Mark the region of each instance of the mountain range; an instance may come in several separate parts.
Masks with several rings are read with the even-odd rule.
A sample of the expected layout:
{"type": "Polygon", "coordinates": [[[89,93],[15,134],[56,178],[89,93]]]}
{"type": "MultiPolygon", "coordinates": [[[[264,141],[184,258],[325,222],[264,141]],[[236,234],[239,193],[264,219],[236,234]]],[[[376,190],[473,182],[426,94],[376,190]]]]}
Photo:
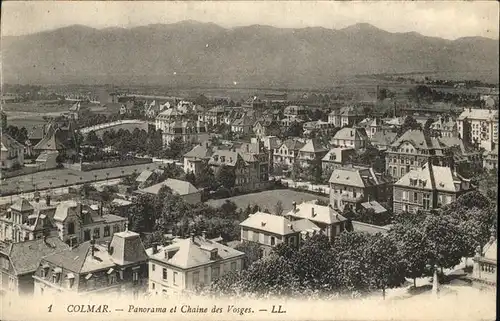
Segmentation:
{"type": "Polygon", "coordinates": [[[318,27],[294,29],[256,25],[232,28],[224,28],[212,23],[201,23],[192,20],[171,24],[158,24],[129,28],[113,28],[99,29],[78,25],[27,35],[2,37],[1,46],[3,64],[3,79],[5,83],[74,84],[135,84],[177,86],[235,86],[305,87],[327,86],[337,79],[348,76],[385,73],[439,72],[457,72],[470,73],[472,79],[476,73],[490,73],[498,76],[499,40],[480,37],[469,37],[452,40],[424,36],[415,32],[405,33],[391,33],[364,23],[337,30],[318,27]]]}

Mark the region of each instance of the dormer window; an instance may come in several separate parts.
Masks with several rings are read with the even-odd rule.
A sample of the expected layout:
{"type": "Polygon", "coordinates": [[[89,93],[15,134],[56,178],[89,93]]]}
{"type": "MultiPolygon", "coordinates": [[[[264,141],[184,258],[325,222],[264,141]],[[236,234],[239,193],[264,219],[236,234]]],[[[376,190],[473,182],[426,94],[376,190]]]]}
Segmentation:
{"type": "Polygon", "coordinates": [[[215,249],[211,251],[210,254],[210,260],[216,260],[217,258],[218,251],[219,250],[215,249]]]}

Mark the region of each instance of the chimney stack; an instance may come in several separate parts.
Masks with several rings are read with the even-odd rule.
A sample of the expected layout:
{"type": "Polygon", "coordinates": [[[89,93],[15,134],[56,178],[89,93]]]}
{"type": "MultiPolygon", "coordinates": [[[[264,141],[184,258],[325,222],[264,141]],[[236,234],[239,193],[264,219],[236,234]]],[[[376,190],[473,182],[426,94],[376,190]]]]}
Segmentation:
{"type": "Polygon", "coordinates": [[[92,238],[90,242],[91,252],[92,257],[94,257],[95,251],[95,246],[94,248],[95,243],[95,239],[92,238]]]}
{"type": "Polygon", "coordinates": [[[204,231],[203,229],[202,234],[203,239],[206,239],[206,233],[207,233],[205,229],[204,231]]]}
{"type": "Polygon", "coordinates": [[[47,194],[45,198],[46,200],[46,205],[49,206],[50,206],[51,198],[49,194],[47,194]]]}
{"type": "Polygon", "coordinates": [[[293,204],[293,211],[296,212],[296,207],[297,205],[295,201],[291,204],[293,204]]]}
{"type": "Polygon", "coordinates": [[[191,232],[190,235],[193,242],[195,239],[195,233],[191,232]]]}
{"type": "Polygon", "coordinates": [[[156,242],[152,244],[152,254],[154,254],[158,253],[158,245],[156,242]]]}
{"type": "Polygon", "coordinates": [[[312,207],[311,210],[311,216],[314,217],[316,216],[314,207],[312,207]]]}

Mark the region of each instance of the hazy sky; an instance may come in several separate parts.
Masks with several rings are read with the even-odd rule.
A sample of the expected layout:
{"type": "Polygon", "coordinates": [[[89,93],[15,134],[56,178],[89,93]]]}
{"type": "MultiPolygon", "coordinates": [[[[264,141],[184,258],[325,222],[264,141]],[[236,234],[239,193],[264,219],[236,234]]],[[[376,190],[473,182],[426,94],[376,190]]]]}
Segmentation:
{"type": "Polygon", "coordinates": [[[16,35],[32,33],[74,24],[82,24],[97,28],[110,27],[126,27],[160,23],[171,23],[189,19],[205,22],[213,22],[224,27],[228,27],[258,24],[282,27],[299,27],[322,26],[328,28],[339,29],[356,23],[365,22],[391,32],[402,32],[415,31],[425,35],[453,39],[466,36],[483,36],[498,39],[499,27],[499,3],[493,1],[461,1],[375,2],[283,1],[229,1],[217,2],[213,1],[127,2],[104,1],[100,2],[54,1],[3,1],[2,6],[1,29],[2,35],[16,35]]]}

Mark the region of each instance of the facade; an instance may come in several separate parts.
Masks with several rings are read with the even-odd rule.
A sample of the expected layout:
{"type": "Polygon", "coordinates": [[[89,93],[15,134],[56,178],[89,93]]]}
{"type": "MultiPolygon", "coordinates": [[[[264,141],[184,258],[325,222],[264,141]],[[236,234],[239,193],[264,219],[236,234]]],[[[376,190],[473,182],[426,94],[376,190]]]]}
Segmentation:
{"type": "Polygon", "coordinates": [[[480,170],[483,166],[482,154],[479,150],[474,148],[471,144],[461,139],[457,136],[452,137],[441,137],[439,140],[447,146],[451,148],[451,152],[453,156],[453,167],[458,173],[462,173],[468,170],[472,170],[475,171],[480,170]]]}
{"type": "Polygon", "coordinates": [[[48,296],[58,293],[73,293],[81,295],[110,294],[118,295],[132,293],[136,295],[145,292],[147,286],[148,274],[147,264],[148,258],[139,234],[126,230],[126,231],[114,234],[112,240],[107,243],[97,243],[93,240],[81,244],[75,247],[43,257],[38,266],[34,276],[34,294],[39,297],[48,296]]]}
{"type": "Polygon", "coordinates": [[[270,120],[262,119],[256,121],[253,127],[253,131],[256,137],[263,138],[263,137],[272,136],[278,135],[280,131],[280,126],[278,122],[274,120],[270,120]]]}
{"type": "Polygon", "coordinates": [[[386,172],[395,179],[399,179],[412,170],[417,170],[431,159],[433,163],[442,166],[452,166],[453,162],[453,155],[451,147],[447,145],[438,137],[431,137],[420,130],[408,130],[389,147],[386,151],[386,172]]]}
{"type": "Polygon", "coordinates": [[[346,106],[348,107],[343,107],[338,110],[335,110],[330,113],[328,117],[328,122],[333,124],[337,127],[353,126],[355,125],[364,118],[364,115],[360,112],[353,106],[346,106]]]}
{"type": "Polygon", "coordinates": [[[33,276],[43,256],[66,250],[70,247],[61,241],[58,237],[45,237],[22,242],[12,243],[8,244],[0,242],[0,289],[14,295],[32,295],[34,291],[34,283],[33,276]]]}
{"type": "Polygon", "coordinates": [[[0,136],[0,169],[9,169],[15,166],[24,166],[24,146],[18,142],[6,133],[2,133],[0,136]]]}
{"type": "Polygon", "coordinates": [[[415,212],[419,210],[428,210],[435,209],[453,202],[461,195],[474,189],[469,180],[464,178],[448,167],[436,166],[429,162],[418,169],[407,173],[393,185],[393,210],[395,214],[404,211],[415,212]]]}
{"type": "Polygon", "coordinates": [[[300,123],[304,123],[307,119],[307,109],[303,106],[287,106],[284,110],[284,116],[282,120],[281,121],[282,125],[286,127],[290,126],[293,122],[300,123]]]}
{"type": "Polygon", "coordinates": [[[346,127],[339,130],[334,136],[331,141],[331,145],[338,147],[344,147],[358,149],[362,149],[367,147],[369,140],[365,133],[363,129],[346,127]]]}
{"type": "Polygon", "coordinates": [[[303,126],[304,131],[304,135],[309,136],[307,135],[312,135],[323,136],[321,135],[331,136],[337,128],[331,123],[322,121],[323,120],[319,120],[317,121],[312,121],[304,123],[303,126]]]}
{"type": "Polygon", "coordinates": [[[298,247],[304,234],[308,235],[312,235],[320,233],[321,229],[308,219],[291,220],[287,217],[261,212],[257,212],[250,215],[247,219],[240,223],[241,231],[241,242],[245,241],[257,243],[260,247],[260,253],[262,257],[269,255],[274,247],[279,244],[284,243],[289,244],[293,246],[298,247]]]}
{"type": "Polygon", "coordinates": [[[350,156],[354,155],[356,151],[352,148],[346,148],[339,147],[333,148],[322,158],[322,167],[323,173],[332,171],[337,168],[343,167],[348,163],[350,156]]]}
{"type": "Polygon", "coordinates": [[[483,156],[483,166],[484,168],[489,170],[494,169],[498,169],[498,146],[497,146],[490,152],[485,152],[483,156]]]}
{"type": "Polygon", "coordinates": [[[347,229],[347,219],[341,215],[339,213],[329,206],[323,206],[316,204],[316,201],[311,201],[309,202],[304,202],[298,205],[294,203],[292,210],[285,214],[285,217],[289,218],[292,222],[299,220],[306,219],[312,222],[321,229],[321,233],[325,234],[332,243],[334,241],[335,237],[347,229]]]}
{"type": "Polygon", "coordinates": [[[373,200],[380,201],[386,201],[390,193],[390,183],[382,175],[376,174],[372,168],[356,166],[345,166],[334,170],[331,175],[329,180],[330,190],[330,203],[335,210],[343,211],[346,205],[356,209],[362,203],[373,200]]]}
{"type": "Polygon", "coordinates": [[[179,138],[185,143],[192,144],[199,143],[208,139],[208,136],[206,124],[204,122],[194,121],[178,121],[170,122],[157,119],[156,130],[162,130],[162,140],[164,146],[168,146],[171,142],[177,138],[179,138]]]}
{"type": "Polygon", "coordinates": [[[299,153],[299,150],[306,144],[302,142],[294,139],[287,139],[277,148],[274,149],[273,158],[273,163],[275,167],[278,165],[289,167],[293,166],[295,163],[299,153]]]}
{"type": "Polygon", "coordinates": [[[439,134],[440,137],[458,137],[458,135],[457,122],[453,119],[450,117],[444,117],[440,116],[436,121],[431,124],[430,129],[434,131],[439,134]]]}
{"type": "Polygon", "coordinates": [[[310,166],[315,160],[320,162],[323,157],[328,153],[328,149],[322,145],[318,139],[311,139],[307,140],[306,144],[299,150],[297,159],[300,165],[304,167],[310,166]]]}
{"type": "Polygon", "coordinates": [[[207,164],[214,150],[205,143],[203,143],[193,147],[190,151],[183,156],[184,161],[183,162],[183,168],[185,173],[191,172],[196,175],[198,174],[203,164],[207,164]]]}
{"type": "Polygon", "coordinates": [[[390,130],[380,130],[375,133],[371,139],[370,142],[371,145],[376,148],[380,151],[384,151],[388,149],[391,145],[397,138],[397,133],[393,132],[390,130]]]}
{"type": "Polygon", "coordinates": [[[226,113],[227,112],[225,107],[221,106],[216,106],[212,108],[205,112],[205,114],[200,114],[198,120],[204,122],[213,126],[224,124],[224,117],[226,113]]]}
{"type": "Polygon", "coordinates": [[[457,120],[457,124],[459,137],[471,143],[476,144],[487,151],[492,151],[497,144],[498,146],[498,126],[499,122],[498,115],[498,110],[484,109],[478,109],[466,108],[460,115],[457,120]]]}
{"type": "Polygon", "coordinates": [[[254,122],[252,118],[246,115],[244,115],[244,116],[240,118],[235,120],[231,125],[231,130],[233,133],[240,134],[248,134],[252,132],[254,122]]]}
{"type": "Polygon", "coordinates": [[[156,295],[160,294],[166,296],[176,295],[185,292],[193,292],[200,286],[209,284],[216,279],[230,272],[239,272],[243,267],[244,253],[209,239],[203,236],[194,236],[184,239],[175,239],[172,244],[165,246],[159,246],[155,245],[146,251],[149,257],[149,277],[148,292],[156,295]]]}
{"type": "Polygon", "coordinates": [[[365,129],[364,130],[365,132],[367,137],[371,140],[374,136],[376,133],[389,129],[389,127],[382,119],[378,118],[365,118],[356,125],[353,127],[365,129]]]}

